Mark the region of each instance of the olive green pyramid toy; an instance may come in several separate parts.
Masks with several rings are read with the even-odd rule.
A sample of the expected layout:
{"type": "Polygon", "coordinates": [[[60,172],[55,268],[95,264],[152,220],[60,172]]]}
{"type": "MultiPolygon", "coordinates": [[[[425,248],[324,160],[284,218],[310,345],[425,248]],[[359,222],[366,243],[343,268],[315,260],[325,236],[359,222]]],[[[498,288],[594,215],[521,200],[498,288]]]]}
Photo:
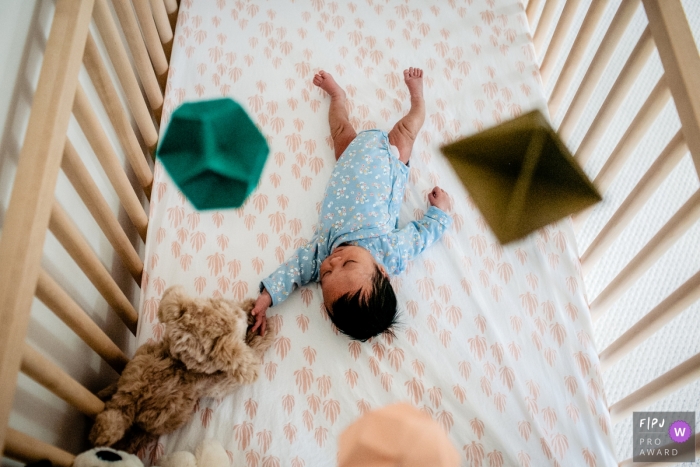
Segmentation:
{"type": "Polygon", "coordinates": [[[196,209],[201,210],[235,208],[241,206],[247,197],[256,187],[269,152],[266,140],[242,107],[232,99],[225,98],[181,104],[172,114],[169,125],[158,149],[157,155],[175,183],[196,209]]]}
{"type": "Polygon", "coordinates": [[[596,203],[603,199],[540,111],[533,111],[494,127],[442,147],[441,151],[447,158],[500,243],[505,244],[523,237],[535,230],[596,203]]]}

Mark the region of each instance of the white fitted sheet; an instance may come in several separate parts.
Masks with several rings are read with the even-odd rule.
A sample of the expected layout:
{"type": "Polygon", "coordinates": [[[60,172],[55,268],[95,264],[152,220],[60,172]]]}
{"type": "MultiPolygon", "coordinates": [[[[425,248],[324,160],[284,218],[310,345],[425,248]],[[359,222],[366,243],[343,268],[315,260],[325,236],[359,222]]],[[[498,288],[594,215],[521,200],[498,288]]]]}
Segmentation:
{"type": "Polygon", "coordinates": [[[182,283],[193,296],[256,297],[259,282],[312,234],[318,207],[334,163],[327,120],[328,98],[310,82],[315,71],[325,68],[347,91],[351,120],[357,129],[389,129],[409,108],[408,94],[402,81],[402,70],[412,65],[424,68],[427,119],[413,150],[410,177],[399,225],[420,216],[427,207],[427,194],[437,183],[453,196],[455,224],[445,237],[414,260],[407,271],[393,280],[401,308],[401,324],[394,339],[381,337],[362,344],[335,334],[321,307],[320,287],[311,284],[268,312],[280,327],[280,334],[265,358],[261,379],[221,400],[201,400],[192,422],[140,453],[149,462],[172,450],[193,449],[202,438],[221,440],[236,466],[334,466],[339,433],[363,412],[398,401],[408,401],[431,415],[446,429],[467,466],[613,465],[615,461],[608,432],[610,426],[571,225],[567,219],[509,246],[500,247],[438,150],[440,145],[535,108],[546,110],[524,12],[519,0],[387,1],[200,1],[182,0],[164,105],[163,129],[173,109],[182,102],[228,95],[243,105],[268,139],[271,151],[258,188],[238,211],[195,212],[157,162],[152,200],[138,342],[159,338],[163,330],[154,313],[164,288],[182,283]]]}

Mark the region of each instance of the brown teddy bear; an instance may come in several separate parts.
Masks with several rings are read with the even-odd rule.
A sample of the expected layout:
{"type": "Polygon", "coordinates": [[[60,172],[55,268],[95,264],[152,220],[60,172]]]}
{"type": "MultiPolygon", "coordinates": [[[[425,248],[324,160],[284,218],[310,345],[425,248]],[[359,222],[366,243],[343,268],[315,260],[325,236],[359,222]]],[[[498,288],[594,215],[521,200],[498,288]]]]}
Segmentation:
{"type": "Polygon", "coordinates": [[[171,432],[185,424],[192,416],[196,403],[200,397],[221,397],[239,385],[254,382],[258,377],[263,354],[272,344],[276,331],[268,320],[268,330],[264,336],[249,331],[254,319],[250,314],[255,300],[240,302],[223,299],[194,299],[187,296],[180,285],[165,290],[158,311],[158,318],[166,326],[162,342],[144,344],[138,349],[118,380],[115,393],[105,405],[105,409],[97,416],[89,437],[94,446],[111,446],[118,442],[118,448],[130,452],[136,452],[141,445],[156,436],[171,432]]]}

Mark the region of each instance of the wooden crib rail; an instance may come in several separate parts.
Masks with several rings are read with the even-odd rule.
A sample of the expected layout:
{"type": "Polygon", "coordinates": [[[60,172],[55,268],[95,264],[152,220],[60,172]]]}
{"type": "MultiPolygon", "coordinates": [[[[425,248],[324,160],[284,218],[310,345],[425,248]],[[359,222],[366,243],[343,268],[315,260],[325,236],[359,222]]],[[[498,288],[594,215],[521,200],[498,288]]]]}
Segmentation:
{"type": "Polygon", "coordinates": [[[592,316],[594,320],[598,318],[611,307],[614,302],[666,252],[700,217],[700,190],[697,190],[676,213],[636,255],[590,304],[592,316]]]}
{"type": "Polygon", "coordinates": [[[659,329],[700,298],[700,271],[689,279],[630,328],[600,353],[601,369],[604,371],[618,361],[638,345],[652,335],[659,329]]]}
{"type": "MultiPolygon", "coordinates": [[[[97,0],[95,4],[94,20],[124,92],[129,106],[146,146],[154,151],[158,140],[158,132],[148,109],[147,105],[142,96],[138,81],[131,66],[126,50],[120,39],[119,30],[110,13],[106,2],[97,0]]],[[[92,52],[91,39],[88,39],[88,46],[86,56],[86,66],[88,71],[92,68],[99,69],[99,73],[104,76],[108,76],[106,69],[98,55],[92,52]]]]}
{"type": "MultiPolygon", "coordinates": [[[[88,34],[84,58],[84,65],[97,92],[128,160],[146,195],[150,199],[153,180],[153,174],[148,164],[126,113],[120,102],[117,90],[102,60],[97,46],[91,34],[88,34]]],[[[153,125],[149,117],[148,121],[153,125]]]]}
{"type": "Polygon", "coordinates": [[[68,215],[55,200],[52,207],[49,229],[83,271],[100,293],[125,323],[131,332],[135,335],[137,324],[137,313],[128,299],[111,276],[79,231],[68,215]]]}
{"type": "Polygon", "coordinates": [[[4,454],[14,459],[24,462],[36,462],[45,459],[49,459],[54,466],[63,467],[72,467],[76,456],[56,447],[15,430],[8,428],[5,440],[5,447],[4,454]]]}
{"type": "MultiPolygon", "coordinates": [[[[558,4],[558,2],[548,1],[545,4],[539,19],[537,29],[533,37],[533,44],[537,54],[541,54],[546,34],[552,25],[558,4]]],[[[573,2],[566,2],[569,3],[575,3],[576,0],[573,2]]]]}
{"type": "Polygon", "coordinates": [[[649,21],[649,25],[658,49],[660,58],[668,77],[669,86],[671,90],[683,131],[697,171],[700,176],[700,91],[700,56],[697,49],[680,1],[654,0],[642,0],[649,21]]]}
{"type": "Polygon", "coordinates": [[[586,13],[581,27],[568,54],[561,72],[556,82],[552,93],[549,97],[548,102],[549,110],[552,115],[556,114],[566,92],[570,87],[575,75],[576,70],[578,69],[584,57],[585,51],[590,42],[594,32],[610,0],[600,0],[592,2],[586,13]]]}
{"type": "Polygon", "coordinates": [[[7,424],[15,390],[15,383],[21,360],[21,349],[29,321],[29,312],[34,294],[51,207],[67,129],[93,5],[93,0],[57,0],[54,20],[47,42],[46,51],[23,145],[20,154],[15,181],[0,240],[0,322],[4,323],[0,328],[0,391],[0,443],[4,443],[7,424]]]}
{"type": "Polygon", "coordinates": [[[97,185],[90,175],[73,145],[67,139],[62,162],[62,168],[67,177],[98,224],[114,249],[117,252],[137,284],[141,283],[143,268],[143,263],[137,252],[101,193],[97,185]]]}
{"type": "Polygon", "coordinates": [[[73,111],[74,115],[90,144],[112,185],[115,189],[123,207],[137,230],[142,240],[145,241],[148,223],[148,218],[137,195],[132,188],[127,176],[120,163],[116,154],[90,105],[89,100],[82,87],[78,84],[73,111]]]}
{"type": "Polygon", "coordinates": [[[653,164],[649,168],[644,175],[597,235],[581,256],[582,271],[586,276],[592,268],[635,216],[670,173],[679,163],[688,150],[680,129],[669,142],[653,164]]]}
{"type": "Polygon", "coordinates": [[[618,9],[593,59],[573,100],[567,109],[558,130],[563,139],[569,139],[575,123],[579,120],[599,81],[627,27],[631,22],[640,0],[624,0],[618,9]]]}
{"type": "MultiPolygon", "coordinates": [[[[601,0],[592,2],[549,98],[549,108],[553,118],[558,111],[563,115],[558,131],[565,140],[569,139],[626,29],[641,3],[649,22],[577,148],[575,158],[583,165],[588,161],[656,47],[665,72],[595,177],[595,184],[604,193],[617,179],[625,162],[637,148],[643,137],[654,130],[654,123],[672,97],[681,123],[681,129],[677,132],[582,255],[582,273],[588,274],[685,155],[690,151],[696,170],[700,175],[700,58],[680,0],[625,0],[619,6],[568,108],[562,109],[564,97],[583,61],[584,52],[590,45],[593,34],[609,2],[601,0]]],[[[700,219],[700,190],[697,190],[591,303],[592,319],[599,318],[700,219]]],[[[601,367],[607,369],[633,350],[671,320],[700,299],[700,271],[676,289],[600,353],[601,367]]],[[[695,355],[627,396],[610,407],[613,424],[630,415],[633,410],[640,410],[700,377],[700,355],[695,355]]],[[[568,0],[558,21],[552,40],[541,62],[541,72],[545,80],[551,79],[563,37],[562,25],[570,24],[579,4],[578,0],[568,0]]],[[[538,10],[542,12],[534,35],[534,39],[547,37],[549,25],[545,15],[553,2],[549,2],[542,8],[541,2],[530,0],[526,11],[531,23],[538,10]]],[[[575,216],[575,225],[579,228],[590,215],[591,210],[575,216]]]]}
{"type": "Polygon", "coordinates": [[[688,359],[627,396],[610,407],[611,420],[614,425],[626,417],[631,415],[633,411],[643,409],[668,394],[700,378],[700,353],[688,359]]]}
{"type": "MultiPolygon", "coordinates": [[[[642,106],[624,134],[594,179],[594,183],[598,188],[600,193],[604,195],[627,161],[663,110],[671,96],[665,77],[663,75],[642,106]]],[[[594,208],[589,208],[574,215],[573,219],[575,228],[578,232],[592,212],[594,208]]]]}
{"type": "Polygon", "coordinates": [[[151,0],[150,3],[153,14],[153,18],[155,22],[162,46],[166,50],[171,48],[174,35],[168,16],[168,12],[164,3],[162,0],[151,0]]]}
{"type": "Polygon", "coordinates": [[[172,40],[172,21],[177,12],[177,3],[169,0],[138,1],[112,0],[120,25],[115,22],[106,0],[57,0],[42,65],[0,241],[0,356],[0,445],[5,455],[27,462],[49,457],[56,465],[72,465],[73,455],[10,428],[7,424],[15,390],[14,383],[20,370],[88,416],[95,416],[104,404],[86,388],[60,368],[24,342],[34,295],[40,300],[116,371],[122,371],[129,360],[120,349],[61,286],[40,267],[46,230],[50,229],[114,311],[119,315],[132,333],[136,332],[137,318],[136,310],[70,218],[54,197],[59,168],[63,170],[137,285],[142,281],[143,261],[83,162],[87,158],[96,156],[140,238],[146,240],[148,219],[138,192],[132,186],[90,100],[78,81],[79,68],[84,64],[124,154],[146,196],[150,197],[154,177],[147,160],[159,141],[156,122],[162,106],[162,86],[169,68],[166,52],[172,40]],[[80,154],[66,136],[71,113],[75,116],[94,154],[80,154]],[[121,103],[118,86],[113,81],[103,56],[88,29],[93,18],[128,105],[128,113],[121,103]],[[133,68],[117,27],[123,28],[134,63],[133,68]],[[132,117],[145,146],[145,152],[131,123],[132,117]]]}
{"type": "Polygon", "coordinates": [[[158,32],[150,4],[150,2],[140,1],[132,2],[144,38],[146,47],[156,75],[160,79],[165,80],[169,66],[160,36],[158,32]]]}
{"type": "Polygon", "coordinates": [[[96,396],[37,351],[25,343],[23,347],[21,367],[22,372],[88,416],[94,417],[104,409],[104,404],[96,396]]]}
{"type": "Polygon", "coordinates": [[[90,347],[108,363],[113,369],[119,373],[123,370],[129,360],[124,354],[94,321],[90,319],[82,308],[42,269],[38,278],[36,296],[65,323],[90,347]]]}
{"type": "MultiPolygon", "coordinates": [[[[112,2],[134,61],[134,63],[148,100],[152,109],[157,112],[162,108],[163,100],[162,92],[158,83],[158,79],[151,63],[146,46],[141,36],[140,30],[131,6],[131,2],[124,0],[116,0],[112,2]]],[[[103,12],[102,15],[107,14],[107,0],[95,0],[95,8],[96,12],[103,12]]],[[[164,70],[160,70],[160,73],[167,73],[167,66],[164,70]]]]}
{"type": "MultiPolygon", "coordinates": [[[[543,57],[540,69],[541,75],[543,82],[548,82],[554,67],[556,59],[559,55],[564,44],[564,38],[572,26],[576,12],[581,2],[580,0],[568,0],[565,5],[560,18],[556,24],[554,32],[549,45],[543,57]]],[[[544,38],[544,31],[550,28],[544,24],[538,24],[537,32],[542,31],[540,34],[544,38]]],[[[541,55],[541,44],[538,46],[534,37],[536,52],[541,55]]],[[[543,23],[545,16],[543,11],[541,22],[543,23]]],[[[552,5],[556,2],[550,2],[552,5]]]]}
{"type": "Polygon", "coordinates": [[[592,123],[576,151],[575,157],[580,165],[584,166],[592,154],[595,146],[611,123],[615,115],[620,108],[636,80],[640,75],[644,66],[649,59],[654,49],[654,42],[648,26],[642,34],[607,96],[600,109],[596,118],[592,123]]]}

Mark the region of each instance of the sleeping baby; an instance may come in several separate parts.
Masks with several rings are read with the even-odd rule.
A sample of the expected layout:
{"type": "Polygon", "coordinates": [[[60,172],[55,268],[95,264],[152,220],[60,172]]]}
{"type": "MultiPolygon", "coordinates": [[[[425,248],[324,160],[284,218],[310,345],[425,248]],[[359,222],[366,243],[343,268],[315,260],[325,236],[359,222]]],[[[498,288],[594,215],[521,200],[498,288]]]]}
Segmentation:
{"type": "Polygon", "coordinates": [[[405,82],[411,97],[411,109],[388,133],[376,129],[356,133],[348,118],[345,93],[329,73],[321,71],[314,76],[313,83],[330,95],[329,123],[337,162],[326,189],[316,233],[310,242],[298,249],[294,255],[260,283],[261,291],[252,313],[255,317],[254,331],[258,329],[265,334],[267,309],[285,300],[295,289],[313,281],[321,283],[324,307],[337,329],[351,338],[363,341],[385,332],[391,332],[396,321],[397,299],[388,277],[402,273],[411,259],[437,240],[453,222],[447,212],[450,202],[447,193],[436,185],[428,196],[430,207],[421,220],[411,222],[398,230],[398,218],[409,170],[407,166],[414,142],[425,118],[421,68],[404,69],[405,82]]]}

